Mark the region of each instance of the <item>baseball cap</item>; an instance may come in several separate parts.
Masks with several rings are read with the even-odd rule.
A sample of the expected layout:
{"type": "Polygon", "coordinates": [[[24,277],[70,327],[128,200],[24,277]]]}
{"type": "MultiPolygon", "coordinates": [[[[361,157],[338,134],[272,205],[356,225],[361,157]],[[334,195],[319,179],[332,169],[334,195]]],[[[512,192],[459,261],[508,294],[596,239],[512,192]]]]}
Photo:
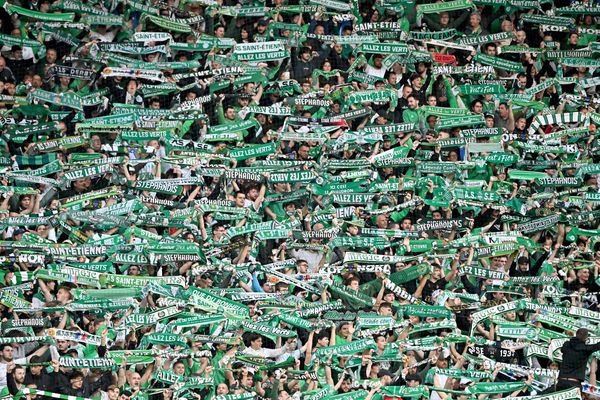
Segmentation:
{"type": "Polygon", "coordinates": [[[18,228],[13,231],[13,237],[15,236],[24,234],[27,231],[21,228],[18,228]]]}

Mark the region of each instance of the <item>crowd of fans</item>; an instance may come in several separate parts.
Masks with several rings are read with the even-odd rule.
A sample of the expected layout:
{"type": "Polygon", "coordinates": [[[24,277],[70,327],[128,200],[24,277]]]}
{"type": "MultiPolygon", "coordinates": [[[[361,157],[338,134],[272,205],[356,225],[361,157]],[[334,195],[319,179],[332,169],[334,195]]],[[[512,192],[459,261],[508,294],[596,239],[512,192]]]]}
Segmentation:
{"type": "Polygon", "coordinates": [[[11,0],[0,7],[0,170],[0,399],[81,399],[351,400],[512,398],[561,400],[598,398],[597,358],[600,347],[599,272],[600,262],[600,143],[596,137],[600,80],[599,3],[558,0],[459,0],[422,4],[407,0],[325,0],[295,1],[163,0],[89,1],[11,0]]]}

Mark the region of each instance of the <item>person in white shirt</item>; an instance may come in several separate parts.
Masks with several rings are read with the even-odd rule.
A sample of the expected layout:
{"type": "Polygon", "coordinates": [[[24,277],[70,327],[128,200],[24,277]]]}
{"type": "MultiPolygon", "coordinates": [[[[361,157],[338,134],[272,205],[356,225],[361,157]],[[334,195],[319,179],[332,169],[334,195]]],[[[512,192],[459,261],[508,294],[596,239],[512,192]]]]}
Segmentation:
{"type": "Polygon", "coordinates": [[[286,346],[284,346],[278,349],[268,349],[262,347],[262,337],[255,333],[251,333],[248,337],[249,346],[243,350],[243,354],[253,356],[257,356],[265,358],[275,358],[283,354],[287,351],[286,346]]]}
{"type": "Polygon", "coordinates": [[[305,353],[308,343],[312,341],[314,335],[314,331],[311,331],[307,342],[304,346],[299,346],[299,339],[296,337],[287,338],[284,346],[285,352],[282,354],[275,360],[277,363],[285,361],[290,357],[292,357],[296,360],[300,359],[301,355],[305,353]]]}
{"type": "Polygon", "coordinates": [[[373,65],[367,64],[365,70],[366,74],[378,77],[384,79],[387,70],[382,63],[383,59],[383,55],[379,54],[375,54],[372,59],[373,65]]]}

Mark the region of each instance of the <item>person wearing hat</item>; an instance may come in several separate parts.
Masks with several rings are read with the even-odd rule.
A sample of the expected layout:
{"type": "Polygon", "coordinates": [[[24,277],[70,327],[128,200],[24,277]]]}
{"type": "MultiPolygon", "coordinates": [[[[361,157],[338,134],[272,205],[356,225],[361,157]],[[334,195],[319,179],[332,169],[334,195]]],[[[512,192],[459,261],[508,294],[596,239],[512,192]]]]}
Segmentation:
{"type": "Polygon", "coordinates": [[[256,42],[258,37],[259,38],[267,37],[267,30],[269,23],[270,22],[266,19],[260,19],[256,24],[256,29],[253,36],[254,36],[256,42]]]}

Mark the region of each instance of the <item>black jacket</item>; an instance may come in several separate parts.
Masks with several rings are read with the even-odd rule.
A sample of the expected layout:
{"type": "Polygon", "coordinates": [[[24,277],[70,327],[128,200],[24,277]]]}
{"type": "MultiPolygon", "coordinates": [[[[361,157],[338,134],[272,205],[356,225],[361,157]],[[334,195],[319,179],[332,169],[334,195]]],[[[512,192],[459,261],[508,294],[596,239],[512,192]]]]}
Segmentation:
{"type": "Polygon", "coordinates": [[[593,352],[600,350],[600,343],[592,345],[588,345],[576,338],[572,338],[563,345],[561,349],[563,358],[558,379],[564,378],[563,379],[569,378],[576,379],[584,382],[587,363],[589,357],[593,352]]]}
{"type": "Polygon", "coordinates": [[[37,389],[46,391],[55,392],[57,387],[57,378],[56,374],[50,374],[43,369],[39,375],[33,375],[29,369],[26,373],[25,380],[25,385],[32,384],[36,384],[37,389]]]}
{"type": "Polygon", "coordinates": [[[73,396],[85,397],[89,397],[98,390],[106,391],[112,383],[112,374],[110,371],[106,371],[98,380],[94,382],[90,382],[88,378],[86,377],[83,382],[83,386],[79,389],[74,389],[69,385],[68,387],[64,387],[60,393],[73,396]]]}

